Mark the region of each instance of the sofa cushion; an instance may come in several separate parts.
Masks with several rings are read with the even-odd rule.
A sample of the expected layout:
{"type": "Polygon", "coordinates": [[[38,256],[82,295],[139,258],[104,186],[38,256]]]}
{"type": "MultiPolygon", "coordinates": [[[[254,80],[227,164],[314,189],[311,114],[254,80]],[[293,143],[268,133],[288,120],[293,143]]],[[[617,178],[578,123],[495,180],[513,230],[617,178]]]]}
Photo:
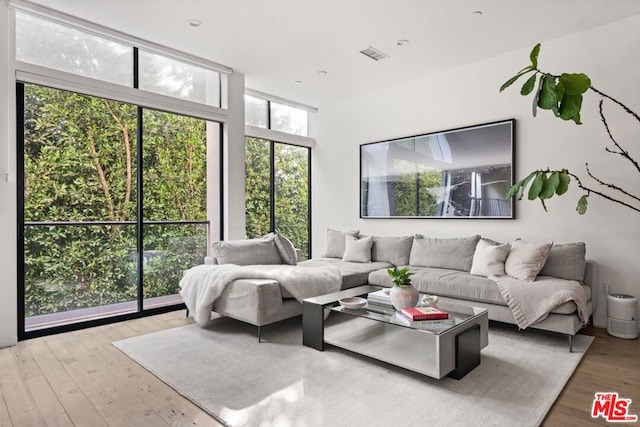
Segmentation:
{"type": "Polygon", "coordinates": [[[373,236],[372,257],[372,261],[380,261],[389,262],[397,266],[404,266],[409,264],[409,259],[414,236],[401,236],[397,237],[377,236],[373,236]]]}
{"type": "Polygon", "coordinates": [[[361,263],[344,261],[340,259],[330,258],[315,258],[313,259],[299,262],[297,267],[326,267],[333,266],[338,268],[342,275],[342,289],[344,289],[367,284],[369,273],[378,270],[382,271],[386,275],[386,269],[394,266],[390,263],[386,262],[381,262],[361,263]]]}
{"type": "Polygon", "coordinates": [[[329,258],[343,258],[346,247],[346,236],[348,235],[358,237],[359,233],[359,230],[347,231],[347,232],[330,229],[327,229],[327,234],[324,257],[329,258]]]}
{"type": "Polygon", "coordinates": [[[291,265],[296,265],[298,257],[296,249],[293,243],[287,238],[275,232],[275,237],[274,241],[279,254],[283,263],[291,265]]]}
{"type": "Polygon", "coordinates": [[[576,243],[560,244],[554,244],[551,248],[547,259],[542,269],[539,274],[541,276],[549,276],[582,282],[584,281],[586,263],[585,259],[586,251],[585,243],[581,242],[576,243]]]}
{"type": "Polygon", "coordinates": [[[409,264],[412,266],[429,267],[456,270],[469,272],[471,268],[476,246],[480,238],[478,235],[462,238],[430,238],[416,233],[411,250],[409,264]]]}
{"type": "Polygon", "coordinates": [[[551,247],[553,243],[551,242],[544,243],[530,242],[521,239],[517,239],[511,243],[511,249],[505,263],[505,273],[510,276],[517,279],[527,281],[534,281],[544,265],[549,253],[551,247]]]}
{"type": "Polygon", "coordinates": [[[486,238],[482,238],[477,244],[474,255],[470,273],[473,275],[477,275],[487,277],[491,275],[501,274],[505,274],[505,262],[510,250],[510,243],[501,244],[486,238]]]}
{"type": "Polygon", "coordinates": [[[344,261],[367,263],[371,262],[371,250],[373,242],[373,237],[371,236],[358,239],[358,238],[347,234],[345,241],[345,251],[343,257],[344,261]]]}
{"type": "MultiPolygon", "coordinates": [[[[410,266],[409,269],[413,274],[411,278],[412,283],[420,292],[489,303],[494,303],[502,305],[506,305],[497,285],[494,281],[487,278],[472,275],[468,273],[450,269],[410,266]]],[[[368,279],[370,284],[389,287],[392,283],[390,278],[385,271],[377,271],[370,274],[368,279]]]]}
{"type": "MultiPolygon", "coordinates": [[[[496,283],[490,279],[471,275],[471,274],[454,270],[449,270],[420,267],[408,267],[413,274],[412,283],[420,292],[464,300],[507,306],[496,283]]],[[[385,271],[375,271],[369,274],[368,280],[370,284],[379,286],[392,287],[391,279],[385,271]]],[[[576,305],[572,300],[553,309],[550,313],[557,314],[572,314],[576,312],[576,305]]],[[[590,287],[582,285],[589,301],[592,297],[590,287]]]]}
{"type": "Polygon", "coordinates": [[[262,265],[281,264],[282,262],[280,255],[275,245],[275,237],[272,233],[263,237],[254,239],[227,241],[221,241],[214,243],[213,248],[218,264],[255,265],[262,265]]]}

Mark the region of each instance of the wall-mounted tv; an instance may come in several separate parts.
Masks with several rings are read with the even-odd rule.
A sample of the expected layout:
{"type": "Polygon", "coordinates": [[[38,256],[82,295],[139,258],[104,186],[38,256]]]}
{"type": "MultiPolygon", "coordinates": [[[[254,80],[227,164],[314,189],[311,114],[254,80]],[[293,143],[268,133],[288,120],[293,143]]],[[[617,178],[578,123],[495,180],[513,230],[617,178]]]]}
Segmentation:
{"type": "Polygon", "coordinates": [[[515,119],[502,121],[360,145],[360,218],[474,218],[515,219],[513,199],[507,199],[506,194],[514,182],[515,119]]]}

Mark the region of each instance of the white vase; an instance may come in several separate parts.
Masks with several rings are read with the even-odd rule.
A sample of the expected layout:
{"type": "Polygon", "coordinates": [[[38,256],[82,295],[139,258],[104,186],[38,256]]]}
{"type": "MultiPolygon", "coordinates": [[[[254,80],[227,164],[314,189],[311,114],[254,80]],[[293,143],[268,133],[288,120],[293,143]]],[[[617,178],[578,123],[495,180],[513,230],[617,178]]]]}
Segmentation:
{"type": "Polygon", "coordinates": [[[412,284],[407,286],[393,286],[390,292],[391,301],[395,309],[398,311],[405,307],[415,307],[419,300],[419,293],[416,288],[412,284]]]}

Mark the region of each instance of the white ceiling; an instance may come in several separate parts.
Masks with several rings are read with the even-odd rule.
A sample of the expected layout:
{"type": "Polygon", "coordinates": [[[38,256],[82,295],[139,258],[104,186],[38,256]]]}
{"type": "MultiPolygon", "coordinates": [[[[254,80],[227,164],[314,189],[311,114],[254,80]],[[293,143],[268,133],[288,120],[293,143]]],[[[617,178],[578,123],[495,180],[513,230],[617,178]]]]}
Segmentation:
{"type": "Polygon", "coordinates": [[[220,63],[245,74],[247,87],[317,107],[337,102],[396,83],[511,51],[640,13],[640,1],[636,0],[447,0],[180,0],[35,0],[34,2],[126,33],[220,63]],[[391,56],[377,63],[358,52],[371,45],[391,56]],[[188,25],[190,19],[201,20],[202,26],[195,28],[188,25]],[[395,43],[402,38],[410,41],[402,47],[395,43]],[[317,74],[319,70],[327,71],[326,75],[317,74]],[[478,9],[482,15],[473,14],[478,9]]]}

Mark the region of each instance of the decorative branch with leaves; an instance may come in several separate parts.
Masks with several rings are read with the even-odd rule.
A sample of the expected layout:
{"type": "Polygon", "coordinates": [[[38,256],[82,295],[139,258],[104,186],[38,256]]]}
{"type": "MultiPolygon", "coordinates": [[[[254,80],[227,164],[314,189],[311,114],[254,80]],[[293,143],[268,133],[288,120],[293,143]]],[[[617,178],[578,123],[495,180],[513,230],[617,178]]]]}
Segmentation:
{"type": "MultiPolygon", "coordinates": [[[[531,74],[521,88],[520,95],[527,96],[533,93],[533,116],[536,116],[538,108],[552,111],[556,117],[565,120],[570,120],[582,125],[580,115],[584,93],[590,90],[602,97],[599,102],[599,116],[615,148],[605,147],[607,153],[618,155],[631,163],[640,174],[640,164],[614,139],[603,111],[603,104],[605,100],[612,102],[640,123],[640,116],[618,100],[594,88],[589,77],[582,73],[566,73],[555,75],[541,71],[538,67],[538,57],[541,45],[537,44],[530,53],[531,64],[523,68],[501,86],[501,92],[525,75],[531,74]]],[[[579,188],[585,192],[578,201],[576,209],[580,215],[586,213],[589,195],[593,194],[640,213],[640,198],[617,184],[609,183],[593,174],[587,162],[585,166],[587,174],[597,185],[589,186],[581,181],[578,176],[566,169],[557,170],[543,169],[534,171],[511,187],[507,195],[508,199],[516,196],[521,200],[528,184],[527,199],[532,200],[539,199],[547,212],[545,201],[556,195],[561,196],[567,192],[572,177],[579,188]],[[624,200],[619,196],[626,196],[630,201],[624,200]]]]}

